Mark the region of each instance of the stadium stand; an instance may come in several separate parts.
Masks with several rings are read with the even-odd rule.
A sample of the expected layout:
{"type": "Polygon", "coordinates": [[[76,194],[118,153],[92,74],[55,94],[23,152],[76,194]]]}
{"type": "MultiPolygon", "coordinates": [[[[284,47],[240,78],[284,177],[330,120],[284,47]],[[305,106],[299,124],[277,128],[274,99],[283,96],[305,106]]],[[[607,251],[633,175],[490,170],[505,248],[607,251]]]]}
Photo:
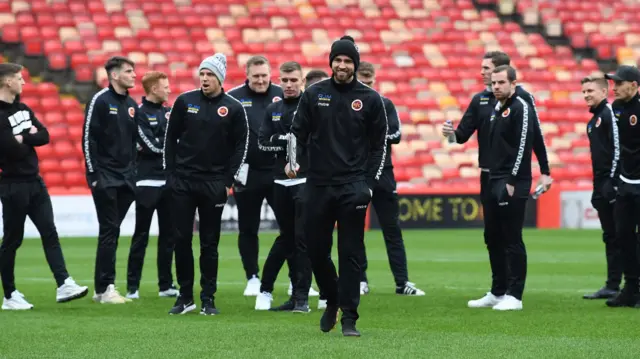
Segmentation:
{"type": "MultiPolygon", "coordinates": [[[[439,134],[439,125],[447,119],[458,122],[472,95],[483,88],[479,73],[479,64],[484,51],[503,50],[511,55],[523,86],[535,94],[556,182],[589,186],[591,173],[584,121],[589,117],[580,93],[579,79],[600,69],[595,59],[574,57],[576,49],[594,49],[599,58],[615,57],[623,63],[636,56],[633,49],[637,35],[619,36],[615,40],[601,35],[600,12],[592,13],[607,6],[620,10],[625,6],[623,0],[604,6],[581,1],[413,0],[284,0],[262,1],[226,0],[72,0],[64,1],[32,0],[0,1],[1,48],[6,59],[26,65],[29,79],[23,97],[50,129],[53,144],[39,149],[44,179],[53,192],[85,192],[84,166],[80,145],[83,117],[83,105],[97,88],[108,83],[102,66],[109,56],[122,53],[136,61],[139,79],[148,68],[170,73],[173,93],[170,102],[181,92],[194,88],[197,83],[196,68],[203,57],[219,50],[228,56],[229,68],[225,87],[230,88],[244,81],[244,63],[251,54],[264,54],[275,64],[288,60],[298,60],[306,69],[317,68],[328,70],[328,52],[331,42],[346,32],[355,38],[364,59],[378,65],[378,89],[396,103],[402,123],[403,141],[394,148],[395,174],[401,186],[453,188],[478,186],[477,147],[475,140],[463,146],[447,144],[439,134]],[[560,27],[560,34],[570,39],[569,45],[551,46],[549,40],[558,35],[546,32],[555,25],[560,27]],[[532,25],[546,28],[541,32],[529,32],[532,25]]],[[[621,32],[631,28],[622,20],[612,26],[621,32]]],[[[140,102],[142,87],[138,85],[131,93],[140,102]]],[[[277,69],[272,78],[277,81],[277,69]]]]}

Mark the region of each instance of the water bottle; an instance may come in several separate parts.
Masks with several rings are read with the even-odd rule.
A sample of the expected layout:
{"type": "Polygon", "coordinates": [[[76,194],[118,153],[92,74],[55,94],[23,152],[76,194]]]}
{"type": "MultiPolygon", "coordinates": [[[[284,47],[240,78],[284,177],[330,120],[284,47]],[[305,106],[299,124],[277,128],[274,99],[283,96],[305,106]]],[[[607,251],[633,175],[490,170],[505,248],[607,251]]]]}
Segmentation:
{"type": "MultiPolygon", "coordinates": [[[[448,143],[456,143],[455,134],[452,134],[447,137],[448,141],[448,143]]],[[[450,125],[452,125],[452,121],[450,120],[446,120],[446,123],[450,125]]]]}
{"type": "Polygon", "coordinates": [[[538,199],[541,195],[547,191],[544,185],[540,184],[539,184],[532,195],[533,200],[534,199],[538,199]]]}

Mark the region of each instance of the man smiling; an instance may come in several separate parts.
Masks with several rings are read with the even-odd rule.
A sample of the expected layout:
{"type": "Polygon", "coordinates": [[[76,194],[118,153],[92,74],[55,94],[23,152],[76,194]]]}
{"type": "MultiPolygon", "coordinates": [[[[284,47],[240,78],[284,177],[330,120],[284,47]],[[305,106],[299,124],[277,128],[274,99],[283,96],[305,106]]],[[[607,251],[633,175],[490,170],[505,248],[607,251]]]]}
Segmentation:
{"type": "Polygon", "coordinates": [[[358,49],[352,37],[345,36],[332,44],[329,61],[334,75],[329,79],[320,81],[307,89],[301,97],[293,122],[291,130],[298,144],[306,144],[308,152],[308,162],[305,211],[310,259],[320,292],[326,295],[327,307],[320,321],[320,329],[324,332],[332,331],[337,321],[338,309],[343,310],[341,320],[343,336],[360,336],[355,324],[359,317],[357,310],[360,299],[361,258],[365,254],[363,241],[365,215],[375,187],[383,171],[386,152],[387,119],[383,100],[379,93],[358,81],[356,75],[360,60],[358,49]],[[338,226],[339,279],[334,264],[330,257],[332,244],[332,232],[337,220],[338,226]]]}

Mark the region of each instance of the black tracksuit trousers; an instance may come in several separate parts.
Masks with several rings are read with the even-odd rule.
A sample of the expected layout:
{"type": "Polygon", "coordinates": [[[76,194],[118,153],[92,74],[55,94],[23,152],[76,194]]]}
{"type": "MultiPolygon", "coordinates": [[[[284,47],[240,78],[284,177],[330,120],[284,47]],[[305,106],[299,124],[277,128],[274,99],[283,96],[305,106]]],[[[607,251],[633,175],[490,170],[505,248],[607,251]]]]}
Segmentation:
{"type": "MultiPolygon", "coordinates": [[[[392,168],[384,169],[382,176],[373,192],[373,196],[371,202],[375,211],[382,230],[390,267],[397,287],[403,287],[408,281],[408,276],[406,252],[398,218],[399,214],[398,196],[396,190],[396,184],[392,168]]],[[[367,282],[366,269],[367,271],[368,263],[365,252],[362,271],[361,281],[367,282]]]]}
{"type": "MultiPolygon", "coordinates": [[[[492,274],[492,284],[491,293],[497,296],[510,295],[517,299],[522,300],[527,274],[527,256],[526,249],[522,236],[526,206],[532,181],[523,181],[516,183],[513,196],[509,196],[506,189],[506,178],[504,179],[492,179],[483,183],[485,199],[484,203],[485,229],[485,241],[488,250],[492,274]]],[[[483,173],[481,180],[487,181],[488,174],[483,173]]]]}
{"type": "Polygon", "coordinates": [[[223,181],[206,181],[188,180],[177,178],[170,178],[167,182],[172,219],[171,241],[175,244],[175,257],[177,281],[180,287],[180,296],[188,300],[193,299],[194,276],[194,259],[192,247],[195,213],[197,208],[199,216],[200,258],[201,290],[200,296],[201,300],[213,300],[217,289],[218,263],[218,246],[220,238],[222,212],[227,200],[227,193],[223,181]]]}
{"type": "Polygon", "coordinates": [[[57,231],[55,225],[51,199],[42,179],[38,177],[30,181],[7,183],[0,183],[0,196],[2,207],[4,234],[0,250],[0,273],[5,297],[10,298],[12,292],[16,290],[14,273],[16,252],[22,243],[24,235],[24,227],[27,215],[31,220],[40,234],[46,259],[53,274],[59,288],[69,276],[61,248],[57,231]]]}
{"type": "Polygon", "coordinates": [[[639,243],[637,228],[640,224],[640,184],[629,184],[620,180],[615,205],[615,212],[617,217],[616,226],[617,237],[620,242],[620,249],[622,253],[622,259],[625,283],[624,286],[626,290],[634,293],[638,293],[639,280],[640,274],[640,264],[638,247],[639,243]]]}
{"type": "Polygon", "coordinates": [[[339,307],[343,313],[342,320],[356,321],[359,317],[357,309],[360,301],[360,288],[361,266],[364,255],[364,227],[367,208],[371,198],[370,191],[365,181],[340,185],[320,186],[307,183],[306,188],[307,200],[305,213],[306,217],[305,221],[308,238],[308,251],[316,281],[320,292],[326,298],[328,307],[339,307]],[[336,220],[338,228],[338,243],[339,277],[331,257],[331,251],[333,242],[332,235],[336,220]]]}
{"type": "Polygon", "coordinates": [[[607,268],[607,275],[606,288],[613,290],[619,290],[622,278],[623,268],[622,254],[620,248],[620,241],[617,240],[616,227],[615,202],[611,203],[601,196],[598,192],[594,191],[591,202],[598,214],[603,233],[602,237],[605,245],[605,249],[607,268]]]}
{"type": "Polygon", "coordinates": [[[173,284],[172,268],[174,245],[170,240],[171,222],[171,209],[167,192],[165,187],[139,186],[136,190],[136,222],[128,259],[127,288],[130,294],[139,289],[145,255],[149,239],[149,233],[153,215],[157,210],[159,232],[157,250],[157,262],[158,284],[160,291],[168,290],[173,284]]]}
{"type": "Polygon", "coordinates": [[[95,267],[95,292],[102,295],[109,284],[115,284],[116,268],[116,254],[120,232],[120,226],[135,198],[135,193],[133,188],[127,185],[115,187],[96,187],[91,189],[98,220],[99,224],[99,230],[97,251],[95,267]]]}
{"type": "Polygon", "coordinates": [[[305,189],[306,185],[304,183],[291,186],[286,186],[279,184],[275,184],[274,191],[274,208],[280,231],[280,235],[275,241],[265,262],[261,284],[261,292],[272,292],[276,278],[284,260],[288,261],[293,289],[293,296],[296,300],[303,301],[308,300],[308,294],[311,284],[311,266],[308,256],[305,232],[304,213],[306,204],[305,189]]]}
{"type": "Polygon", "coordinates": [[[259,266],[258,262],[259,254],[259,239],[258,235],[260,224],[260,219],[263,203],[265,199],[272,209],[275,207],[273,195],[274,187],[273,178],[273,174],[270,170],[263,175],[257,175],[249,180],[255,179],[256,184],[248,187],[234,186],[234,197],[236,202],[238,213],[238,225],[239,229],[238,242],[239,251],[247,279],[251,279],[253,275],[258,276],[259,272],[259,266]]]}

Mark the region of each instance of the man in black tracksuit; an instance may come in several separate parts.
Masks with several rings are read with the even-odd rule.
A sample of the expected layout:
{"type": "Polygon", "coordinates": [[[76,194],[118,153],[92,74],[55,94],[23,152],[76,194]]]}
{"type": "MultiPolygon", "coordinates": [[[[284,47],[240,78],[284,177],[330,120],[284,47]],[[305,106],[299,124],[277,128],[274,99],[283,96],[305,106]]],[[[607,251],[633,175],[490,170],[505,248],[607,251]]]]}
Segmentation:
{"type": "Polygon", "coordinates": [[[260,287],[258,258],[259,250],[258,232],[260,225],[260,216],[265,198],[270,207],[274,209],[273,189],[274,191],[273,176],[275,158],[272,152],[260,151],[258,144],[258,136],[266,108],[269,104],[281,100],[284,94],[281,87],[270,82],[270,66],[268,60],[262,56],[256,56],[249,59],[247,63],[247,81],[242,85],[230,90],[228,94],[239,100],[245,108],[249,121],[249,148],[247,158],[242,172],[248,171],[245,184],[240,180],[234,184],[234,196],[238,211],[238,224],[239,228],[238,243],[241,258],[248,283],[243,295],[250,296],[258,296],[260,287]]]}
{"type": "Polygon", "coordinates": [[[306,90],[302,96],[293,121],[292,132],[298,143],[308,144],[308,154],[306,226],[308,235],[309,253],[319,290],[327,298],[327,307],[320,321],[321,330],[327,332],[334,328],[337,320],[338,308],[342,310],[342,331],[345,336],[359,336],[356,326],[360,296],[361,259],[364,254],[364,224],[367,208],[383,170],[386,152],[387,119],[382,97],[374,90],[357,81],[355,76],[360,59],[358,49],[351,37],[345,36],[331,45],[330,62],[333,74],[331,79],[318,82],[306,90]],[[332,244],[332,233],[336,220],[338,226],[339,278],[330,256],[332,244]]]}
{"type": "Polygon", "coordinates": [[[158,225],[159,229],[157,251],[157,264],[159,296],[164,297],[175,297],[179,293],[173,286],[172,266],[174,247],[170,240],[170,233],[171,229],[169,201],[165,187],[165,177],[162,160],[163,147],[166,128],[170,112],[170,108],[163,106],[169,95],[168,80],[165,74],[153,71],[144,75],[142,82],[148,96],[143,97],[138,112],[138,152],[136,194],[136,223],[128,259],[127,298],[136,299],[140,297],[138,292],[153,214],[157,209],[158,225]]]}
{"type": "MultiPolygon", "coordinates": [[[[416,295],[421,296],[425,294],[422,290],[416,288],[414,283],[408,281],[408,275],[406,253],[398,216],[399,212],[398,199],[391,155],[392,145],[401,142],[401,124],[395,106],[390,99],[383,97],[388,122],[387,145],[384,168],[379,183],[373,190],[372,204],[378,217],[387,251],[389,263],[396,285],[396,294],[412,296],[416,295]]],[[[372,63],[361,61],[358,71],[358,80],[368,86],[373,88],[375,81],[375,69],[372,63]]],[[[369,290],[366,270],[368,265],[365,253],[361,281],[361,294],[367,294],[369,290]]]]}
{"type": "Polygon", "coordinates": [[[488,204],[486,214],[487,227],[496,229],[496,234],[490,238],[489,246],[497,248],[489,253],[494,279],[490,295],[498,301],[492,307],[497,310],[521,310],[527,270],[527,256],[522,234],[525,211],[532,180],[531,161],[535,125],[531,105],[515,93],[516,73],[512,67],[504,65],[494,69],[492,76],[492,88],[498,101],[490,118],[489,133],[489,154],[493,160],[490,167],[490,188],[492,200],[488,204]]]}
{"type": "Polygon", "coordinates": [[[115,275],[116,255],[121,225],[135,197],[135,169],[137,130],[136,119],[137,103],[128,95],[128,89],[133,87],[135,82],[134,64],[131,60],[121,57],[114,57],[107,61],[105,68],[109,75],[110,85],[94,95],[86,107],[83,131],[83,151],[85,160],[87,181],[91,190],[96,209],[99,226],[98,246],[95,270],[95,302],[121,304],[128,301],[115,290],[115,275]]]}
{"type": "Polygon", "coordinates": [[[35,147],[43,146],[49,143],[50,138],[47,129],[39,122],[34,113],[27,105],[21,102],[19,97],[24,83],[21,73],[23,66],[4,62],[0,67],[0,170],[0,199],[2,203],[3,229],[4,233],[0,247],[0,274],[4,291],[2,306],[2,310],[26,310],[34,308],[16,288],[14,275],[16,252],[22,243],[24,235],[24,227],[27,216],[31,219],[41,236],[46,259],[57,283],[56,301],[64,302],[83,297],[88,293],[88,288],[79,286],[75,282],[68,274],[55,225],[51,200],[45,184],[39,174],[39,162],[35,147]]]}
{"type": "Polygon", "coordinates": [[[620,148],[618,126],[611,106],[607,101],[608,85],[607,80],[601,77],[586,77],[581,81],[582,91],[590,111],[593,115],[587,124],[586,132],[589,139],[593,174],[593,191],[591,201],[592,205],[597,211],[603,233],[607,265],[607,280],[605,286],[593,293],[585,294],[582,298],[589,299],[603,299],[615,297],[618,293],[622,275],[622,263],[619,242],[616,238],[616,217],[614,213],[616,189],[618,185],[620,148]]]}
{"type": "Polygon", "coordinates": [[[169,314],[183,314],[196,309],[193,299],[194,273],[194,259],[192,249],[193,226],[196,208],[200,219],[200,260],[202,316],[219,314],[213,299],[217,289],[218,259],[218,249],[221,227],[221,216],[231,187],[245,158],[248,145],[248,121],[243,106],[234,98],[226,93],[222,87],[226,74],[226,56],[220,53],[204,59],[199,68],[201,88],[183,93],[176,100],[172,109],[165,139],[164,160],[172,214],[172,240],[175,244],[176,274],[181,293],[169,314]]]}
{"type": "MultiPolygon", "coordinates": [[[[480,198],[483,206],[484,220],[484,238],[492,265],[492,287],[491,293],[499,293],[505,285],[499,282],[503,279],[500,274],[504,269],[493,265],[502,263],[491,259],[501,257],[502,247],[498,243],[501,231],[499,227],[489,225],[486,218],[490,218],[494,215],[488,212],[495,207],[490,205],[493,201],[490,183],[490,167],[493,162],[490,152],[490,143],[489,132],[491,124],[490,119],[497,102],[496,98],[491,88],[491,73],[496,67],[510,64],[510,57],[502,52],[489,52],[483,56],[482,71],[483,80],[487,88],[483,91],[474,95],[458,126],[454,131],[451,124],[445,124],[442,133],[452,141],[461,144],[466,143],[477,130],[478,144],[478,159],[480,170],[480,198]]],[[[534,132],[533,141],[533,150],[538,160],[541,174],[540,183],[548,187],[551,183],[550,171],[545,144],[533,96],[520,85],[515,85],[515,95],[526,101],[531,112],[530,123],[534,132]]],[[[478,305],[477,301],[471,301],[468,306],[473,307],[478,305]]],[[[486,305],[496,304],[490,301],[486,305]]]]}
{"type": "Polygon", "coordinates": [[[638,236],[637,229],[640,224],[640,125],[638,121],[640,114],[640,95],[637,90],[640,83],[640,73],[636,67],[628,66],[620,66],[615,74],[608,74],[604,77],[615,81],[614,92],[616,99],[612,104],[614,115],[618,121],[620,148],[620,164],[618,187],[616,199],[616,231],[622,255],[625,284],[618,296],[608,299],[606,305],[613,307],[633,307],[640,308],[640,292],[639,288],[640,264],[638,253],[638,236]]]}
{"type": "Polygon", "coordinates": [[[305,188],[307,165],[307,155],[304,144],[297,144],[299,165],[296,178],[289,178],[285,170],[289,162],[287,152],[289,134],[294,114],[297,108],[304,83],[300,64],[293,62],[286,62],[280,66],[280,78],[284,88],[284,100],[268,105],[258,138],[260,150],[277,154],[274,175],[274,207],[280,230],[280,235],[274,243],[265,262],[261,284],[260,293],[256,299],[256,310],[270,309],[273,287],[283,259],[287,259],[289,264],[293,289],[291,299],[273,310],[309,313],[308,297],[311,284],[311,266],[307,255],[304,218],[304,210],[306,206],[305,188]]]}

